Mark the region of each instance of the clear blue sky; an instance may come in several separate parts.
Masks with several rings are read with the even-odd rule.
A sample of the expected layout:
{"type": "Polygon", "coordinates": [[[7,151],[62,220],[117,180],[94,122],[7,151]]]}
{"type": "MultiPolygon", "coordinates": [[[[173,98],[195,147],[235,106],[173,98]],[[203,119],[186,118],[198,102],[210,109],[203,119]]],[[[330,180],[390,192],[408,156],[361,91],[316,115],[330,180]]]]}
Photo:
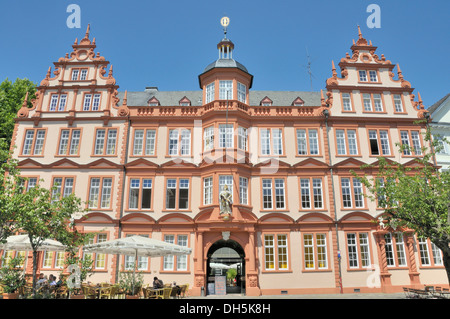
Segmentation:
{"type": "Polygon", "coordinates": [[[71,46],[76,38],[80,39],[84,36],[87,24],[91,23],[91,36],[96,38],[97,49],[114,67],[114,75],[121,90],[142,91],[147,86],[157,86],[161,90],[198,90],[198,76],[208,64],[218,58],[216,45],[224,35],[219,20],[226,14],[231,20],[227,35],[235,44],[234,58],[245,66],[254,77],[253,90],[311,90],[307,67],[306,47],[311,55],[314,92],[325,88],[325,80],[331,76],[331,59],[337,63],[350,49],[353,39],[357,39],[357,24],[361,26],[363,36],[378,47],[377,53],[400,65],[404,76],[421,95],[427,108],[450,92],[450,1],[396,0],[317,0],[313,1],[289,0],[230,0],[226,1],[206,0],[125,1],[111,0],[55,0],[51,1],[19,0],[12,1],[0,0],[0,81],[25,77],[37,83],[43,79],[49,66],[72,50],[71,46]],[[67,28],[66,21],[70,14],[65,11],[72,2],[81,7],[81,28],[67,28]],[[379,5],[381,12],[381,28],[370,29],[365,22],[371,13],[365,11],[371,3],[379,5]]]}

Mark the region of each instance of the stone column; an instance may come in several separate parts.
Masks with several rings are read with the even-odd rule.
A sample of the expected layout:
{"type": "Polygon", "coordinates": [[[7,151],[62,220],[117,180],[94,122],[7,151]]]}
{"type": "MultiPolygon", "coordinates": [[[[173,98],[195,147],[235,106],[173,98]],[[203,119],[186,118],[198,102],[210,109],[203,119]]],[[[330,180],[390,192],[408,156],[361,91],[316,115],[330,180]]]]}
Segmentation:
{"type": "Polygon", "coordinates": [[[194,261],[194,283],[192,289],[190,293],[194,296],[200,296],[202,286],[206,291],[205,282],[205,278],[203,254],[203,232],[199,231],[196,235],[196,243],[195,248],[196,246],[194,261]]]}
{"type": "Polygon", "coordinates": [[[414,249],[414,233],[412,232],[404,232],[405,240],[407,247],[407,253],[409,269],[410,283],[413,287],[421,288],[420,279],[420,274],[417,270],[417,268],[414,249]]]}
{"type": "Polygon", "coordinates": [[[380,274],[381,288],[383,292],[392,292],[391,275],[388,271],[387,264],[386,250],[385,245],[386,244],[385,235],[389,232],[380,230],[375,233],[375,237],[376,235],[379,257],[380,274]]]}

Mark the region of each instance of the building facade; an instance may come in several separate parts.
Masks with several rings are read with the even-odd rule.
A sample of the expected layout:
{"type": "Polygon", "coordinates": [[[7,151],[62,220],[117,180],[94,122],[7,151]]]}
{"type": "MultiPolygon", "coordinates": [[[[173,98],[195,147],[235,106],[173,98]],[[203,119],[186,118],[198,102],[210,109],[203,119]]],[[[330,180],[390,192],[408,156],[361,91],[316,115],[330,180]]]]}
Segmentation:
{"type": "Polygon", "coordinates": [[[435,139],[438,140],[441,145],[441,149],[436,151],[436,165],[440,167],[441,170],[450,170],[450,94],[448,94],[427,109],[429,113],[431,118],[430,127],[432,133],[435,139]]]}
{"type": "MultiPolygon", "coordinates": [[[[190,247],[193,252],[189,256],[157,258],[139,258],[137,269],[143,272],[147,284],[156,275],[165,282],[190,283],[190,294],[214,293],[215,275],[224,272],[215,265],[235,266],[238,273],[236,283],[228,290],[248,295],[359,292],[400,292],[402,286],[446,283],[441,253],[428,240],[417,238],[410,230],[401,232],[381,228],[376,221],[383,210],[362,195],[367,191],[351,172],[368,173],[360,167],[365,164],[376,164],[379,156],[412,165],[424,142],[422,136],[426,126],[413,124],[427,113],[421,101],[416,101],[411,85],[403,76],[401,70],[383,56],[375,53],[377,48],[364,38],[358,28],[358,39],[339,62],[340,76],[333,61],[331,76],[321,92],[285,91],[252,91],[252,74],[233,57],[234,44],[225,36],[217,46],[219,57],[198,75],[199,91],[160,91],[154,86],[139,92],[120,91],[109,62],[97,52],[95,39],[89,39],[89,28],[83,39],[74,41],[71,52],[58,59],[40,84],[31,109],[24,107],[18,112],[12,143],[23,176],[28,177],[27,186],[31,187],[40,180],[47,188],[57,184],[61,196],[74,193],[86,203],[89,213],[75,216],[76,227],[85,232],[97,232],[94,243],[137,234],[190,247]],[[416,147],[416,152],[400,153],[395,145],[396,141],[416,147]],[[231,196],[231,205],[220,200],[223,193],[231,196]]],[[[95,272],[88,280],[116,282],[119,271],[129,268],[129,257],[117,255],[93,254],[95,272]]],[[[49,273],[61,271],[63,255],[56,253],[40,253],[39,271],[49,273]]]]}

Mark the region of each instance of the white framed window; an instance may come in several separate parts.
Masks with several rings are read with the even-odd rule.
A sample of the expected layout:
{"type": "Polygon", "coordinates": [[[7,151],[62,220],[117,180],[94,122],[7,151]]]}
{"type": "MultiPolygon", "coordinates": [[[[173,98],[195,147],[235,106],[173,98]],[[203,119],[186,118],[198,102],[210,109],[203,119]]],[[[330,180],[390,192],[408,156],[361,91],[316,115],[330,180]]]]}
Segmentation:
{"type": "Polygon", "coordinates": [[[373,94],[374,108],[376,112],[382,112],[383,110],[383,108],[381,96],[380,94],[373,94]]]}
{"type": "Polygon", "coordinates": [[[220,81],[219,82],[219,99],[222,100],[233,100],[233,81],[229,80],[222,80],[220,81]]]}
{"type": "Polygon", "coordinates": [[[206,92],[205,97],[206,101],[204,102],[208,103],[212,102],[214,100],[215,90],[215,83],[213,82],[206,86],[206,92]]]}
{"type": "Polygon", "coordinates": [[[85,94],[84,96],[83,107],[83,111],[98,111],[99,109],[101,94],[97,93],[93,94],[85,94]]]}
{"type": "Polygon", "coordinates": [[[45,134],[46,132],[45,130],[37,129],[29,129],[31,130],[26,130],[25,135],[23,147],[22,151],[22,155],[42,155],[45,138],[45,134]]]}
{"type": "MultiPolygon", "coordinates": [[[[173,256],[175,255],[163,256],[163,269],[166,271],[187,271],[187,255],[173,256]]],[[[178,245],[184,247],[188,247],[188,235],[182,234],[164,234],[164,242],[178,245]]]]}
{"type": "Polygon", "coordinates": [[[87,74],[88,70],[86,69],[81,69],[80,74],[80,80],[86,80],[87,78],[87,74]]]}
{"type": "Polygon", "coordinates": [[[403,151],[403,155],[412,155],[411,151],[416,155],[422,155],[421,142],[420,135],[419,131],[407,130],[401,130],[400,134],[402,145],[406,145],[408,147],[405,147],[403,151]],[[410,148],[412,144],[412,149],[408,149],[410,148]]]}
{"type": "Polygon", "coordinates": [[[248,137],[247,132],[247,128],[246,128],[239,126],[238,129],[238,148],[242,150],[247,151],[247,143],[248,137]]]}
{"type": "Polygon", "coordinates": [[[363,208],[364,204],[362,184],[360,180],[356,178],[341,178],[342,203],[344,208],[363,208]]]}
{"type": "Polygon", "coordinates": [[[322,178],[300,178],[300,191],[301,205],[301,209],[323,209],[323,199],[322,182],[322,178]]]}
{"type": "Polygon", "coordinates": [[[386,130],[378,130],[379,136],[378,138],[377,130],[369,130],[369,139],[370,145],[371,155],[390,155],[390,149],[388,131],[386,130]]]}
{"type": "Polygon", "coordinates": [[[367,82],[368,81],[367,76],[367,72],[364,70],[359,70],[359,81],[363,82],[367,82]]]}
{"type": "MultiPolygon", "coordinates": [[[[167,271],[168,270],[174,270],[174,255],[170,255],[168,256],[164,256],[163,259],[163,269],[167,271]]],[[[175,244],[175,235],[169,234],[171,235],[164,235],[164,242],[172,244],[175,244]]]]}
{"type": "Polygon", "coordinates": [[[168,178],[166,181],[166,209],[175,209],[184,210],[189,209],[189,190],[190,180],[187,178],[168,178]]]}
{"type": "Polygon", "coordinates": [[[364,93],[363,95],[363,99],[364,111],[368,112],[372,112],[373,111],[372,104],[371,94],[364,93]]]}
{"type": "Polygon", "coordinates": [[[219,127],[219,147],[222,148],[232,148],[234,143],[233,124],[220,124],[219,127]]]}
{"type": "Polygon", "coordinates": [[[73,177],[56,177],[54,178],[53,179],[53,186],[56,187],[52,189],[52,199],[54,200],[58,200],[63,197],[67,197],[73,193],[74,179],[73,177]]]}
{"type": "Polygon", "coordinates": [[[303,234],[304,258],[304,268],[309,270],[314,269],[328,269],[327,251],[326,234],[303,234]]]}
{"type": "Polygon", "coordinates": [[[285,180],[282,178],[276,178],[272,179],[264,178],[262,179],[263,195],[263,209],[286,209],[285,196],[285,180]]]}
{"type": "Polygon", "coordinates": [[[337,151],[338,155],[357,155],[358,153],[356,130],[352,129],[337,129],[336,132],[337,151]]]}
{"type": "Polygon", "coordinates": [[[246,86],[243,84],[239,82],[238,83],[238,101],[243,102],[241,103],[246,103],[246,86]]]}
{"type": "Polygon", "coordinates": [[[81,134],[81,130],[77,129],[65,129],[61,131],[60,141],[58,151],[58,155],[78,155],[79,150],[79,146],[81,134]]]}
{"type": "Polygon", "coordinates": [[[450,144],[445,141],[444,138],[447,140],[450,140],[450,138],[448,137],[443,137],[439,135],[433,135],[433,139],[439,143],[440,149],[435,151],[439,154],[447,155],[450,154],[450,144]]]}
{"type": "Polygon", "coordinates": [[[212,204],[213,198],[213,178],[211,177],[207,177],[203,179],[204,188],[203,186],[204,192],[204,198],[203,203],[204,205],[208,205],[212,204]]]}
{"type": "Polygon", "coordinates": [[[431,265],[430,261],[430,257],[428,247],[426,238],[420,237],[418,238],[419,244],[419,249],[421,264],[423,266],[429,266],[431,265]]]}
{"type": "Polygon", "coordinates": [[[278,128],[271,128],[273,129],[265,128],[260,128],[261,151],[261,155],[283,155],[283,138],[282,129],[278,128]]]}
{"type": "Polygon", "coordinates": [[[351,111],[353,110],[352,106],[351,97],[350,93],[342,93],[343,110],[346,111],[351,111]]]}
{"type": "Polygon", "coordinates": [[[240,204],[248,205],[248,178],[242,177],[241,177],[239,179],[239,188],[240,200],[240,204]]]}
{"type": "Polygon", "coordinates": [[[395,112],[400,112],[400,113],[404,112],[403,105],[402,101],[401,96],[400,94],[394,94],[393,97],[394,102],[394,106],[395,112]]]}
{"type": "Polygon", "coordinates": [[[368,237],[368,233],[363,232],[359,233],[347,233],[347,250],[348,254],[349,268],[366,268],[370,267],[371,263],[370,258],[370,254],[368,237]]]}
{"type": "Polygon", "coordinates": [[[264,258],[265,270],[270,270],[274,271],[281,270],[279,271],[288,270],[288,249],[287,234],[264,234],[264,258]]]}
{"type": "Polygon", "coordinates": [[[130,179],[129,202],[128,209],[151,209],[152,197],[152,185],[153,180],[150,178],[134,178],[130,179]]]}
{"type": "Polygon", "coordinates": [[[318,129],[297,129],[297,155],[319,155],[318,134],[318,129]]]}
{"type": "MultiPolygon", "coordinates": [[[[95,254],[94,267],[96,269],[104,269],[106,266],[106,254],[98,253],[95,254]]],[[[105,242],[107,239],[107,234],[98,234],[97,237],[97,243],[105,242]]]]}
{"type": "Polygon", "coordinates": [[[116,151],[117,133],[117,129],[98,129],[96,133],[95,143],[94,150],[94,155],[115,155],[116,151]]]}
{"type": "Polygon", "coordinates": [[[53,111],[52,112],[56,111],[56,110],[61,112],[65,110],[66,105],[67,101],[67,94],[52,94],[51,97],[49,109],[49,111],[53,111]]]}
{"type": "Polygon", "coordinates": [[[210,150],[214,148],[214,126],[209,126],[204,129],[204,149],[205,151],[210,150]]]}
{"type": "Polygon", "coordinates": [[[189,156],[191,153],[191,130],[187,129],[170,129],[169,132],[169,155],[174,155],[189,156]]]}
{"type": "Polygon", "coordinates": [[[111,204],[112,178],[103,177],[103,178],[99,177],[95,177],[90,179],[89,202],[89,208],[105,209],[109,209],[111,204]]]}
{"type": "Polygon", "coordinates": [[[72,75],[71,80],[74,81],[78,80],[79,70],[80,69],[73,69],[72,71],[72,75]]]}
{"type": "Polygon", "coordinates": [[[371,82],[378,82],[377,71],[375,70],[369,70],[369,78],[371,82]]]}

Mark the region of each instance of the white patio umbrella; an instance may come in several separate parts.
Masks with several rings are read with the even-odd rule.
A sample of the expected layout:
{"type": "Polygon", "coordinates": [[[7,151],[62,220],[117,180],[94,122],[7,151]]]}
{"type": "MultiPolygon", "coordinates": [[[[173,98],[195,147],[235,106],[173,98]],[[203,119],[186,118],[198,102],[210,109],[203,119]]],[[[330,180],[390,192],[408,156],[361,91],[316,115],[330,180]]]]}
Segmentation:
{"type": "MultiPolygon", "coordinates": [[[[25,251],[24,272],[25,274],[27,263],[27,258],[28,252],[33,250],[31,244],[29,237],[26,233],[21,235],[17,235],[9,236],[4,244],[0,244],[0,250],[8,250],[25,251]]],[[[55,240],[49,239],[45,239],[37,249],[37,251],[65,251],[66,246],[59,242],[55,240]]]]}
{"type": "MultiPolygon", "coordinates": [[[[135,267],[137,263],[138,256],[147,257],[159,257],[173,255],[187,255],[191,253],[193,249],[177,245],[150,238],[139,236],[131,236],[129,237],[121,238],[104,242],[86,245],[84,247],[84,251],[91,253],[95,252],[97,253],[112,254],[131,255],[135,256],[135,267]]],[[[133,277],[135,274],[135,268],[134,266],[133,277]]],[[[134,281],[133,283],[133,292],[134,290],[134,281]]]]}
{"type": "MultiPolygon", "coordinates": [[[[28,251],[32,250],[31,242],[27,234],[23,234],[21,235],[8,236],[6,243],[0,245],[0,250],[11,250],[24,251],[28,251]]],[[[42,243],[37,250],[40,251],[65,251],[66,246],[55,240],[49,239],[45,239],[42,243]]]]}
{"type": "Polygon", "coordinates": [[[239,263],[235,263],[235,264],[228,265],[221,263],[211,263],[209,264],[211,268],[224,269],[230,269],[232,268],[237,269],[239,263]]]}

